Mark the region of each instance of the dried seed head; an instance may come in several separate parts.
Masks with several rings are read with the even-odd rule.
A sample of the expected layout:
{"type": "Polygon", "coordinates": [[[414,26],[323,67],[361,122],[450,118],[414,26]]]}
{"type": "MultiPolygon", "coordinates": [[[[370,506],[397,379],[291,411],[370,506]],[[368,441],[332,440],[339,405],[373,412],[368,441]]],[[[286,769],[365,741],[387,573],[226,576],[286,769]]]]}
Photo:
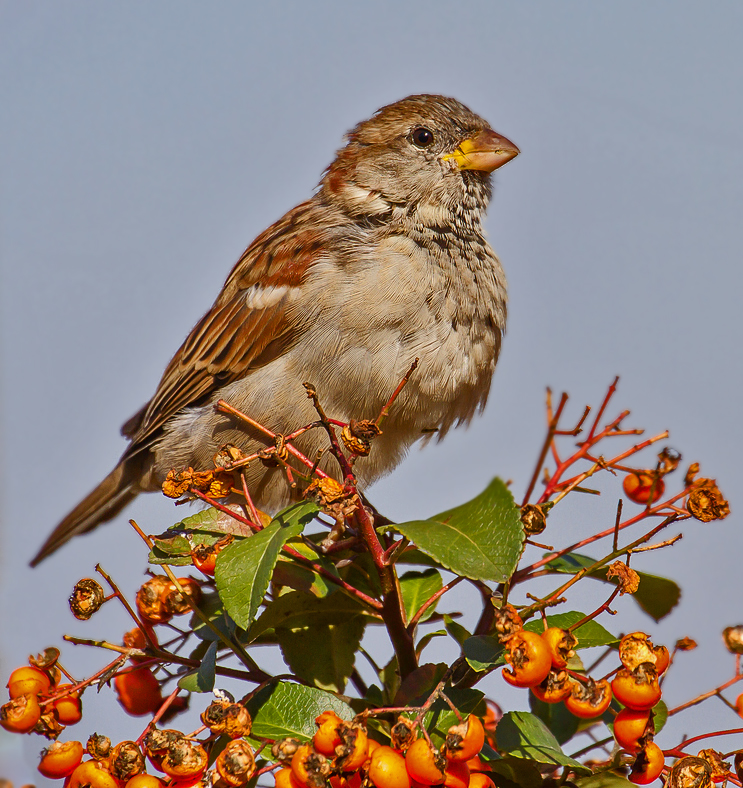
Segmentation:
{"type": "Polygon", "coordinates": [[[670,772],[666,786],[670,788],[712,788],[712,770],[710,765],[704,758],[688,756],[677,760],[670,772]]]}
{"type": "Polygon", "coordinates": [[[702,758],[708,762],[712,771],[713,780],[716,782],[725,775],[729,774],[730,770],[728,764],[724,761],[721,753],[712,749],[703,749],[698,752],[698,757],[702,758]]]}
{"type": "Polygon", "coordinates": [[[272,745],[271,752],[274,759],[286,763],[290,763],[300,744],[299,740],[292,738],[286,738],[277,741],[272,745]]]}
{"type": "Polygon", "coordinates": [[[697,643],[691,638],[686,636],[676,641],[675,649],[679,651],[689,651],[694,649],[697,647],[697,643]]]}
{"type": "Polygon", "coordinates": [[[739,654],[743,654],[743,625],[738,625],[725,628],[722,634],[723,640],[727,649],[732,653],[739,654]]]}
{"type": "Polygon", "coordinates": [[[647,634],[640,632],[635,632],[624,636],[620,642],[619,649],[619,657],[624,667],[631,671],[646,663],[655,666],[657,658],[654,652],[652,643],[647,634]]]}
{"type": "Polygon", "coordinates": [[[244,740],[234,740],[228,744],[218,757],[215,764],[217,772],[223,781],[229,786],[244,786],[253,776],[256,769],[255,758],[252,748],[244,740]]]}
{"type": "Polygon", "coordinates": [[[404,717],[399,717],[396,723],[392,726],[391,733],[391,746],[395,749],[405,752],[415,739],[414,725],[413,721],[404,717]]]}
{"type": "Polygon", "coordinates": [[[230,469],[234,463],[238,462],[246,458],[247,455],[238,447],[233,444],[227,443],[220,447],[219,451],[214,455],[213,461],[216,469],[230,469]]]}
{"type": "Polygon", "coordinates": [[[102,606],[105,600],[105,594],[103,589],[97,581],[88,577],[79,581],[75,586],[69,600],[69,604],[71,611],[76,618],[80,620],[87,620],[102,606]]]}
{"type": "Polygon", "coordinates": [[[164,608],[162,598],[172,587],[171,581],[165,576],[156,575],[144,583],[136,593],[136,606],[141,616],[149,622],[154,624],[166,622],[172,616],[164,608]]]}
{"type": "Polygon", "coordinates": [[[695,487],[690,494],[687,503],[687,508],[694,518],[704,522],[709,522],[713,520],[726,518],[730,512],[729,504],[717,486],[715,480],[705,479],[695,481],[695,487]]]}
{"type": "Polygon", "coordinates": [[[194,478],[194,470],[190,467],[184,471],[177,472],[174,468],[168,472],[166,479],[162,484],[162,491],[164,495],[170,498],[176,499],[184,495],[193,484],[194,478]]]}
{"type": "Polygon", "coordinates": [[[324,506],[341,500],[344,496],[344,489],[342,485],[334,479],[330,477],[316,478],[307,488],[305,492],[305,497],[315,499],[319,505],[324,506]]]}
{"type": "Polygon", "coordinates": [[[65,726],[60,723],[55,716],[52,709],[48,712],[42,713],[33,729],[34,732],[48,739],[53,740],[57,739],[64,729],[65,726]]]}
{"type": "MultiPolygon", "coordinates": [[[[507,604],[501,607],[496,606],[494,616],[494,629],[501,641],[504,641],[521,630],[523,627],[523,621],[515,608],[511,604],[507,604]]],[[[495,601],[491,598],[491,602],[495,605],[495,601]]]]}
{"type": "Polygon", "coordinates": [[[35,657],[29,655],[29,664],[42,670],[50,671],[56,666],[60,653],[59,649],[55,647],[47,647],[44,651],[40,653],[35,657]]]}
{"type": "Polygon", "coordinates": [[[211,703],[204,711],[201,716],[202,722],[215,734],[225,734],[234,740],[250,733],[252,722],[250,715],[246,707],[241,704],[218,700],[211,703]]]}
{"type": "Polygon", "coordinates": [[[684,484],[686,488],[692,485],[697,474],[699,473],[700,467],[699,463],[695,462],[690,465],[685,475],[684,484]]]}
{"type": "Polygon", "coordinates": [[[125,741],[116,745],[111,752],[110,757],[110,770],[112,775],[120,780],[127,780],[145,771],[145,761],[143,753],[134,741],[125,741]]]}
{"type": "Polygon", "coordinates": [[[86,744],[86,752],[91,755],[94,760],[101,760],[106,758],[109,756],[111,749],[111,741],[109,737],[95,733],[93,733],[89,738],[86,744]]]}
{"type": "Polygon", "coordinates": [[[520,519],[525,532],[529,536],[533,536],[542,533],[546,528],[547,508],[541,505],[527,504],[521,507],[520,514],[520,519]]]}

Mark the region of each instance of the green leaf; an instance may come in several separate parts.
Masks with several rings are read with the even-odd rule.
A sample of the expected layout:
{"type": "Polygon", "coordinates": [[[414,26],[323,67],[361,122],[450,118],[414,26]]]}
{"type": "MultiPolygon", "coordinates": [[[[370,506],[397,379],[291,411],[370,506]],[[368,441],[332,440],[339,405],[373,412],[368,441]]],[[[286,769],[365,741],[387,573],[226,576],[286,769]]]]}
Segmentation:
{"type": "Polygon", "coordinates": [[[177,683],[180,688],[190,692],[210,692],[214,689],[216,662],[218,643],[213,641],[207,648],[199,669],[182,677],[177,683]]]}
{"type": "Polygon", "coordinates": [[[410,539],[423,552],[454,573],[475,580],[505,582],[513,572],[521,554],[525,536],[519,516],[519,509],[514,502],[512,495],[502,480],[495,478],[481,494],[467,503],[426,520],[412,521],[388,527],[410,539]]]}
{"type": "Polygon", "coordinates": [[[579,724],[579,719],[569,712],[563,703],[549,704],[538,699],[531,691],[529,697],[530,709],[547,727],[555,737],[560,745],[564,744],[572,738],[578,730],[579,724]]]}
{"type": "MultiPolygon", "coordinates": [[[[399,580],[401,593],[408,621],[410,621],[423,604],[434,594],[442,588],[443,584],[440,573],[436,569],[432,568],[422,571],[409,571],[400,576],[399,580]]],[[[433,603],[425,611],[420,619],[420,623],[427,620],[435,611],[437,603],[433,603]]]]}
{"type": "Polygon", "coordinates": [[[668,708],[665,702],[661,700],[653,707],[654,719],[653,719],[655,730],[655,734],[659,733],[666,724],[668,716],[668,708]]]}
{"type": "Polygon", "coordinates": [[[289,737],[294,737],[303,741],[310,740],[318,729],[313,720],[325,710],[333,710],[341,719],[352,720],[354,713],[351,707],[330,693],[314,688],[283,681],[265,687],[251,698],[247,705],[253,720],[252,735],[258,738],[267,738],[273,740],[289,737]]]}
{"type": "Polygon", "coordinates": [[[309,568],[301,565],[290,560],[286,560],[280,557],[274,569],[272,581],[277,587],[286,587],[312,594],[318,597],[325,597],[336,589],[320,575],[309,568]]]}
{"type": "Polygon", "coordinates": [[[609,771],[604,771],[576,780],[576,785],[580,788],[633,788],[635,784],[630,781],[625,777],[609,771]]]}
{"type": "Polygon", "coordinates": [[[591,773],[589,769],[563,753],[557,740],[544,723],[535,714],[514,711],[505,713],[496,727],[496,742],[499,753],[535,761],[539,763],[566,766],[579,773],[591,773]]]}
{"type": "Polygon", "coordinates": [[[282,547],[289,539],[299,535],[307,522],[313,518],[317,511],[317,506],[304,502],[288,508],[278,514],[268,526],[249,537],[233,543],[220,552],[217,558],[215,577],[218,591],[227,611],[236,623],[245,630],[250,626],[262,602],[282,547]]]}
{"type": "MultiPolygon", "coordinates": [[[[670,613],[678,603],[681,595],[681,589],[673,580],[642,572],[638,572],[640,582],[638,590],[631,596],[644,612],[657,622],[670,613]]],[[[596,559],[575,553],[571,553],[551,561],[544,567],[548,572],[574,574],[596,563],[596,559]]],[[[616,585],[615,579],[607,580],[607,567],[587,573],[587,576],[616,585]]]]}
{"type": "Polygon", "coordinates": [[[311,594],[293,591],[284,594],[267,604],[264,610],[249,632],[250,637],[254,638],[270,629],[297,629],[306,627],[334,625],[341,624],[353,617],[362,617],[367,615],[367,610],[360,602],[344,593],[337,593],[324,597],[317,597],[311,594]]]}
{"type": "Polygon", "coordinates": [[[364,633],[365,621],[361,616],[347,617],[345,621],[335,624],[323,624],[315,623],[308,627],[289,629],[278,627],[275,631],[284,658],[291,671],[298,677],[322,689],[329,689],[340,693],[344,691],[346,683],[353,670],[356,654],[364,633]]]}
{"type": "Polygon", "coordinates": [[[421,653],[425,648],[434,638],[448,636],[446,630],[437,630],[425,634],[418,642],[415,649],[417,658],[420,659],[421,653]]]}
{"type": "MultiPolygon", "coordinates": [[[[593,619],[577,628],[573,633],[578,639],[576,650],[600,646],[613,645],[619,642],[619,638],[610,633],[593,619]]],[[[549,627],[558,627],[562,629],[567,629],[577,622],[585,618],[585,614],[577,611],[571,611],[563,613],[546,616],[549,627]]],[[[524,629],[540,634],[545,630],[541,618],[531,620],[524,625],[524,629]]]]}
{"type": "Polygon", "coordinates": [[[471,638],[471,633],[463,626],[456,622],[448,615],[444,615],[444,622],[447,632],[461,647],[467,639],[471,638]]]}
{"type": "Polygon", "coordinates": [[[468,663],[472,669],[478,672],[489,670],[497,666],[506,663],[503,656],[504,652],[503,646],[496,638],[489,636],[476,636],[466,639],[462,645],[464,655],[468,663]]]}
{"type": "Polygon", "coordinates": [[[542,788],[544,782],[541,774],[536,764],[524,759],[505,757],[487,762],[491,777],[498,788],[542,788]]]}

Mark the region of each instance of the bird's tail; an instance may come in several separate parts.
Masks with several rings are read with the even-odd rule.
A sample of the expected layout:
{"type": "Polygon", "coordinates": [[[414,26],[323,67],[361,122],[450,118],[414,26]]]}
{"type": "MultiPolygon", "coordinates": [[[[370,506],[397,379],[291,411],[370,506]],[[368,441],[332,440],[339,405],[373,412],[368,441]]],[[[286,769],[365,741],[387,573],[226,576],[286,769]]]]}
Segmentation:
{"type": "Polygon", "coordinates": [[[131,461],[123,460],[101,483],[78,504],[55,528],[31,562],[31,567],[35,566],[62,546],[73,537],[91,530],[101,523],[111,519],[138,494],[139,490],[135,484],[136,474],[132,473],[131,461]]]}

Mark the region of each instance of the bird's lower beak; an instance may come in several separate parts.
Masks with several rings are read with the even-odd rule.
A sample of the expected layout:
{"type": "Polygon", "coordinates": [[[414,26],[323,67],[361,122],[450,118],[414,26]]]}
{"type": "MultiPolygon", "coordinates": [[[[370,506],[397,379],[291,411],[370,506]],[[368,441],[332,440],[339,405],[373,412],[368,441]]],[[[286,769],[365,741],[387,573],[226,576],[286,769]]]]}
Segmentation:
{"type": "Polygon", "coordinates": [[[448,161],[453,161],[459,170],[475,170],[487,172],[491,172],[503,165],[519,154],[519,150],[511,141],[488,128],[475,136],[462,142],[454,152],[443,155],[441,160],[448,161]]]}

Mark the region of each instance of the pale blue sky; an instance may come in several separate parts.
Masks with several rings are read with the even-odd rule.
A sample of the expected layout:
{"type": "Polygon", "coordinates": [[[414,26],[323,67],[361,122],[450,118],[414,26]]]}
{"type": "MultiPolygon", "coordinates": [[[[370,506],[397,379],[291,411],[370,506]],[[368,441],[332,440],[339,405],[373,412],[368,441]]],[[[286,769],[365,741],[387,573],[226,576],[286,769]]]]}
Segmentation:
{"type": "MultiPolygon", "coordinates": [[[[65,602],[72,585],[99,561],[131,594],[139,582],[145,554],[123,518],[66,548],[33,573],[25,565],[56,521],[109,470],[124,447],[118,427],[151,395],[168,358],[213,299],[236,258],[258,232],[310,193],[348,128],[384,104],[416,91],[457,96],[520,146],[522,155],[499,173],[487,227],[510,280],[509,330],[486,414],[470,428],[411,456],[394,477],[377,484],[370,495],[382,510],[397,518],[432,514],[473,496],[497,473],[523,491],[542,438],[544,386],[572,393],[574,413],[599,398],[615,373],[622,376],[615,408],[631,408],[633,424],[672,431],[671,443],[720,482],[735,511],[723,524],[689,524],[684,540],[664,553],[644,555],[636,565],[681,580],[685,597],[674,615],[657,627],[625,600],[610,629],[645,628],[667,643],[689,633],[703,644],[666,683],[670,703],[682,701],[733,670],[718,637],[723,626],[740,623],[739,480],[743,475],[740,445],[743,121],[743,8],[738,2],[586,2],[352,3],[40,2],[0,2],[0,124],[0,253],[2,257],[2,616],[1,675],[66,632],[119,639],[127,622],[117,611],[82,625],[71,620],[65,602]]],[[[544,539],[556,544],[610,524],[618,488],[609,486],[606,496],[555,516],[544,539]]],[[[95,729],[121,737],[137,737],[143,722],[121,718],[106,692],[87,696],[83,738],[95,729]]],[[[31,781],[41,739],[0,734],[0,775],[31,781]]],[[[662,747],[676,743],[682,732],[734,727],[741,721],[719,703],[709,703],[659,736],[662,747]]],[[[140,498],[126,513],[156,532],[177,517],[164,498],[140,498]]],[[[102,664],[102,656],[66,646],[66,660],[80,676],[102,664]]],[[[508,705],[525,707],[526,699],[494,675],[483,688],[508,705]]]]}

